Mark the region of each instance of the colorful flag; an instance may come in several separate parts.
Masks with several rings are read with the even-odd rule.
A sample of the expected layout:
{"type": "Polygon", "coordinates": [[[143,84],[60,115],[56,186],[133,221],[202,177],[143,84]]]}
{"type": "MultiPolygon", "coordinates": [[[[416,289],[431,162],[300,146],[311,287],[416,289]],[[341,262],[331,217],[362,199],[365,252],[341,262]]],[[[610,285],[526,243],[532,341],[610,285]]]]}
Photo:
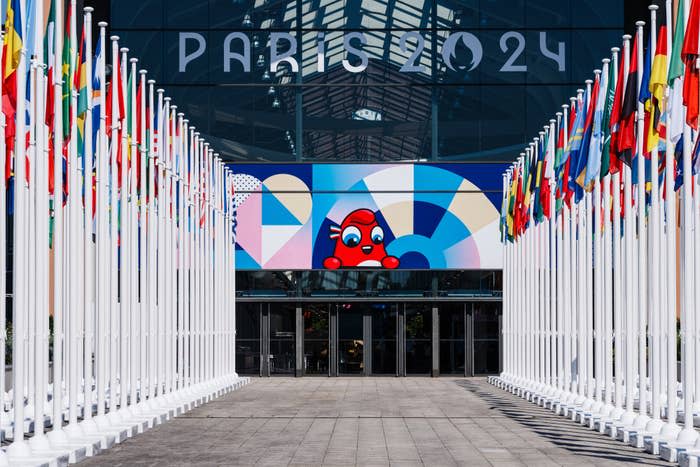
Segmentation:
{"type": "Polygon", "coordinates": [[[610,128],[610,123],[612,115],[612,111],[615,101],[616,87],[614,65],[611,63],[608,70],[608,76],[607,80],[608,86],[606,92],[606,104],[601,124],[603,144],[601,152],[600,175],[601,180],[610,173],[614,162],[611,149],[612,143],[612,134],[610,128]]]}
{"type": "Polygon", "coordinates": [[[636,147],[635,136],[635,116],[638,98],[637,93],[637,82],[638,68],[637,63],[638,37],[636,35],[630,58],[629,72],[627,77],[621,113],[620,130],[620,134],[618,142],[618,153],[622,161],[629,166],[631,166],[636,147]]]}
{"type": "Polygon", "coordinates": [[[672,146],[671,151],[673,149],[683,134],[683,127],[685,123],[685,107],[683,104],[683,96],[684,64],[681,58],[681,53],[685,28],[684,22],[684,2],[679,2],[678,7],[671,54],[668,73],[668,82],[671,88],[671,94],[668,100],[668,107],[667,111],[670,117],[671,123],[670,127],[667,129],[672,146]]]}
{"type": "Polygon", "coordinates": [[[692,0],[685,35],[681,52],[681,58],[686,65],[685,70],[683,97],[683,103],[687,108],[686,119],[686,123],[694,129],[698,130],[698,112],[699,100],[700,72],[696,65],[696,61],[700,53],[699,48],[698,34],[700,33],[700,0],[692,0]]]}
{"type": "Polygon", "coordinates": [[[8,6],[6,16],[4,41],[3,42],[3,109],[9,121],[16,108],[16,94],[17,90],[16,75],[16,71],[19,65],[21,52],[23,45],[23,33],[20,0],[8,0],[8,6]]]}
{"type": "Polygon", "coordinates": [[[585,170],[585,177],[583,183],[583,187],[590,187],[593,181],[599,174],[602,161],[602,155],[604,132],[604,127],[603,122],[607,99],[608,83],[608,73],[602,73],[596,83],[597,93],[597,98],[595,102],[595,107],[593,111],[593,126],[589,149],[588,161],[585,170]]]}
{"type": "Polygon", "coordinates": [[[665,14],[661,14],[657,20],[658,28],[656,49],[648,87],[651,97],[645,105],[645,110],[650,113],[649,124],[649,130],[647,134],[647,145],[646,150],[651,151],[658,147],[663,124],[662,115],[665,110],[664,105],[664,101],[665,89],[668,84],[667,77],[667,68],[668,64],[667,53],[667,27],[665,14]]]}

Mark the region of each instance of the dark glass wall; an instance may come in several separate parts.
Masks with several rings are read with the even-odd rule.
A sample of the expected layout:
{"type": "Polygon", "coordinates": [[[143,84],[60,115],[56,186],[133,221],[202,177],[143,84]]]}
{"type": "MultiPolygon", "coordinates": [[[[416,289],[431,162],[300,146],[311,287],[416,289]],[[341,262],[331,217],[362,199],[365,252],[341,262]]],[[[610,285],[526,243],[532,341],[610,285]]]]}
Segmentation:
{"type": "Polygon", "coordinates": [[[534,135],[591,73],[619,40],[624,24],[624,3],[601,0],[215,0],[122,0],[111,2],[111,30],[151,74],[223,156],[232,161],[346,160],[351,161],[403,160],[511,160],[526,139],[534,135]],[[296,70],[283,61],[271,72],[272,53],[271,40],[279,33],[288,34],[278,41],[277,53],[291,52],[291,41],[296,42],[296,70]],[[244,60],[225,58],[225,52],[248,54],[244,60]]]}

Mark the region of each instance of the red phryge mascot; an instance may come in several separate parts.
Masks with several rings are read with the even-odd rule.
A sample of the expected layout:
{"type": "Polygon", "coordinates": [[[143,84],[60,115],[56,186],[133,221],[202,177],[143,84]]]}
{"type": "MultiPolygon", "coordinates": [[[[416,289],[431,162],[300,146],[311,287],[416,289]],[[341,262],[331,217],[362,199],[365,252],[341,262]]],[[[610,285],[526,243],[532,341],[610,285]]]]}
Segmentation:
{"type": "Polygon", "coordinates": [[[374,213],[367,209],[359,209],[350,213],[343,221],[340,227],[332,226],[330,238],[336,240],[333,256],[327,257],[322,264],[328,269],[335,269],[347,267],[381,267],[389,269],[395,269],[400,265],[397,257],[387,255],[384,244],[384,230],[379,226],[374,213]]]}

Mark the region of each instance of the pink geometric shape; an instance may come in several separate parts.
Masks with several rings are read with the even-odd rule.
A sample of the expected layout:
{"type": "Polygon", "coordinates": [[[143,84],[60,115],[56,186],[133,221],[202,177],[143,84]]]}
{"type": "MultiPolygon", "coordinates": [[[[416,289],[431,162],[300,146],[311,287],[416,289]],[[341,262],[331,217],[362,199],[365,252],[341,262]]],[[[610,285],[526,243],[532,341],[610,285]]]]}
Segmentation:
{"type": "Polygon", "coordinates": [[[480,267],[480,257],[478,245],[473,235],[470,236],[455,244],[447,249],[443,252],[446,259],[446,268],[477,269],[480,267]]]}
{"type": "Polygon", "coordinates": [[[258,192],[254,192],[249,195],[242,205],[237,208],[237,216],[238,220],[237,233],[237,242],[256,262],[260,263],[262,258],[262,234],[261,230],[262,224],[262,193],[258,192]]]}
{"type": "Polygon", "coordinates": [[[309,269],[311,266],[311,222],[307,222],[288,242],[263,265],[260,265],[266,269],[309,269]]]}

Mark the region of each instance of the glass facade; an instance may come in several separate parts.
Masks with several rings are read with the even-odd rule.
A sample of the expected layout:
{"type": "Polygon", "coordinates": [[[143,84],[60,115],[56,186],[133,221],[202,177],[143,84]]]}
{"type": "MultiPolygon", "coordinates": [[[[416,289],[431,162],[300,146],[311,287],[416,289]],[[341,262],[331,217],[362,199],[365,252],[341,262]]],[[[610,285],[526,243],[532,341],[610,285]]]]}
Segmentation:
{"type": "Polygon", "coordinates": [[[510,161],[528,137],[539,132],[541,124],[559,108],[608,53],[610,44],[617,43],[624,25],[624,3],[593,0],[209,0],[194,2],[185,0],[123,0],[111,2],[110,34],[117,34],[150,74],[228,161],[403,161],[414,160],[453,161],[510,161]]]}

